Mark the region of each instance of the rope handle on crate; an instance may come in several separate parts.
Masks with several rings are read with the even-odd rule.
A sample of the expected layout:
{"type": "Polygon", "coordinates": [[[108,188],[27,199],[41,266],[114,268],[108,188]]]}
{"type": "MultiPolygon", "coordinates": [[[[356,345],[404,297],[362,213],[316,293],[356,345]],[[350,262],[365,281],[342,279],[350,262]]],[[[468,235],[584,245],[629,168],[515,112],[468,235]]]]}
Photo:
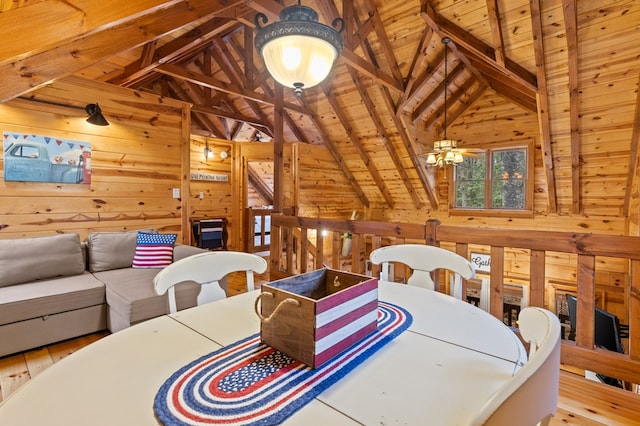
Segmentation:
{"type": "Polygon", "coordinates": [[[293,298],[289,298],[282,300],[274,310],[268,317],[264,317],[260,312],[258,308],[259,303],[263,296],[267,296],[274,297],[273,293],[269,292],[262,292],[256,299],[254,305],[254,310],[256,314],[260,319],[262,323],[267,323],[271,321],[282,307],[286,304],[292,304],[298,307],[302,306],[299,301],[293,298]]]}

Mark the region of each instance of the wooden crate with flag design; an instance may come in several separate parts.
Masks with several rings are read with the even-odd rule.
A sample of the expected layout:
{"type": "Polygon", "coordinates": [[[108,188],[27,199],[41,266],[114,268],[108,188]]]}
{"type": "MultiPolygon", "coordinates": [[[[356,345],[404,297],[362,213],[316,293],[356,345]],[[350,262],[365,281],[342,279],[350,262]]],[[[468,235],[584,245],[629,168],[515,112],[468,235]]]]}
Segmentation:
{"type": "Polygon", "coordinates": [[[315,369],[376,330],[377,324],[378,296],[378,279],[356,274],[325,268],[319,270],[282,279],[261,286],[260,307],[256,303],[256,312],[261,320],[261,339],[270,346],[315,369]]]}

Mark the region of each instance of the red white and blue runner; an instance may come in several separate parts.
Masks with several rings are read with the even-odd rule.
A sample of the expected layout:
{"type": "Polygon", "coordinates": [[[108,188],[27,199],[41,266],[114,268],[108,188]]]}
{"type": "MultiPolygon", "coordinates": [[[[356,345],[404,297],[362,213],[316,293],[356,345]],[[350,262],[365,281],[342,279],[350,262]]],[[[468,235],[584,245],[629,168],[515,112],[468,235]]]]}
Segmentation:
{"type": "Polygon", "coordinates": [[[318,368],[313,369],[262,343],[259,334],[254,335],[204,356],[183,367],[171,376],[162,386],[155,397],[154,408],[157,419],[165,425],[272,425],[280,423],[337,381],[410,326],[412,321],[411,314],[399,306],[379,301],[377,330],[318,368]]]}

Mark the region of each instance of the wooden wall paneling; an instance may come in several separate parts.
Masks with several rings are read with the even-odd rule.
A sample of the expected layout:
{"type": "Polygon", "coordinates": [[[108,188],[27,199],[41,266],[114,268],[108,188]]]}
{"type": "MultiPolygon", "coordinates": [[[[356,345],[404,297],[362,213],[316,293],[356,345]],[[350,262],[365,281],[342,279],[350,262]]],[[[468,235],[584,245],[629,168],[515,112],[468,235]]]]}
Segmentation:
{"type": "Polygon", "coordinates": [[[352,186],[347,180],[341,170],[335,162],[328,149],[324,146],[296,143],[299,163],[297,168],[298,186],[296,193],[298,198],[297,205],[300,209],[299,215],[315,217],[347,219],[351,216],[352,211],[355,210],[361,219],[364,218],[364,206],[352,186]]]}
{"type": "Polygon", "coordinates": [[[190,202],[188,218],[206,218],[225,217],[228,221],[227,229],[229,233],[228,246],[230,250],[241,249],[242,245],[238,245],[238,233],[242,227],[236,226],[240,216],[235,217],[234,194],[238,193],[235,186],[233,143],[229,141],[207,137],[190,135],[190,173],[209,175],[227,175],[228,181],[219,181],[191,179],[188,195],[190,202]],[[203,149],[208,145],[213,152],[213,157],[205,159],[203,149]],[[225,159],[220,157],[220,152],[226,152],[230,155],[225,159]],[[202,191],[203,199],[198,198],[202,191]]]}
{"type": "Polygon", "coordinates": [[[181,165],[182,109],[183,103],[75,77],[68,77],[34,93],[35,98],[74,106],[78,108],[48,105],[18,99],[0,106],[0,123],[3,131],[40,135],[89,142],[92,149],[92,184],[71,184],[0,181],[0,221],[3,225],[0,238],[43,235],[59,232],[78,232],[84,239],[90,232],[125,230],[155,227],[167,232],[182,232],[180,201],[173,199],[171,189],[181,187],[181,165]],[[110,125],[105,127],[94,126],[85,122],[86,114],[82,110],[86,104],[99,102],[110,125]]]}

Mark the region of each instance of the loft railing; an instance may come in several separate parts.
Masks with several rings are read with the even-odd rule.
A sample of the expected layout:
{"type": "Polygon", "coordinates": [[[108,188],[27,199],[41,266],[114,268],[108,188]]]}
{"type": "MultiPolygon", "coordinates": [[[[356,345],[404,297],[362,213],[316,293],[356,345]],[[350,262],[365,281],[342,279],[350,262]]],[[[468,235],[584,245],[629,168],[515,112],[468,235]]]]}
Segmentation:
{"type": "MultiPolygon", "coordinates": [[[[437,221],[429,221],[425,224],[415,224],[323,219],[280,215],[273,214],[271,224],[270,279],[276,279],[327,266],[333,268],[377,276],[379,269],[367,263],[369,254],[373,249],[386,245],[405,243],[420,243],[445,247],[467,258],[471,255],[469,246],[486,246],[492,262],[489,275],[490,289],[490,314],[503,319],[503,297],[505,293],[505,251],[514,250],[528,251],[529,269],[527,279],[529,290],[529,305],[544,307],[555,311],[555,307],[545,306],[545,296],[551,285],[545,273],[549,253],[566,253],[575,261],[576,276],[567,277],[567,281],[574,281],[577,295],[576,341],[562,340],[561,363],[634,383],[640,383],[640,237],[603,235],[583,233],[467,227],[442,225],[437,221]],[[625,308],[629,324],[629,335],[624,355],[595,347],[594,321],[596,304],[596,259],[600,256],[616,259],[624,264],[628,278],[622,282],[625,308]],[[343,256],[342,249],[345,237],[352,239],[349,256],[343,256]]],[[[439,277],[435,275],[434,280],[439,290],[439,277]]]]}

